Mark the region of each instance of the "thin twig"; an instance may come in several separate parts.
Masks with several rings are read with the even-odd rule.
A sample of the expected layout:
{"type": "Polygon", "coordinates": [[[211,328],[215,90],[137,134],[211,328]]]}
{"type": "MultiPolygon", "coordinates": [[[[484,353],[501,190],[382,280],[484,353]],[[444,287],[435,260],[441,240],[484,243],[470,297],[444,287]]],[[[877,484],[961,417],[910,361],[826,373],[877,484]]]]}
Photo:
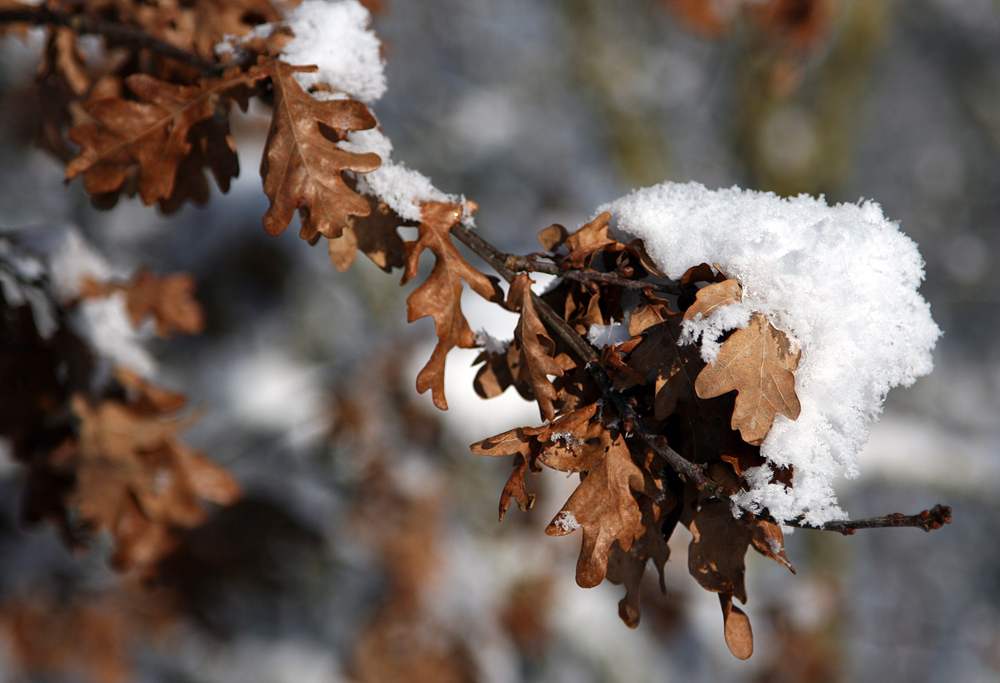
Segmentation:
{"type": "Polygon", "coordinates": [[[790,526],[806,529],[814,529],[839,532],[844,535],[853,535],[858,529],[866,529],[900,527],[911,527],[920,528],[928,532],[938,529],[952,521],[952,508],[938,504],[930,510],[925,510],[917,514],[908,516],[900,513],[896,513],[880,517],[857,520],[841,520],[828,522],[818,527],[808,525],[799,520],[782,523],[786,526],[790,526]]]}
{"type": "Polygon", "coordinates": [[[530,257],[507,254],[504,261],[505,265],[512,271],[519,272],[539,272],[557,276],[584,283],[597,282],[637,290],[649,289],[670,294],[681,294],[681,288],[676,285],[628,279],[615,273],[603,273],[591,270],[563,269],[559,264],[538,261],[530,257]]]}
{"type": "Polygon", "coordinates": [[[216,76],[224,70],[221,65],[189,51],[153,37],[145,30],[82,14],[69,14],[52,10],[42,4],[41,6],[0,10],[0,24],[21,23],[36,25],[49,25],[69,27],[79,34],[94,34],[103,36],[110,43],[136,49],[145,49],[176,61],[198,70],[202,76],[209,77],[216,76]]]}

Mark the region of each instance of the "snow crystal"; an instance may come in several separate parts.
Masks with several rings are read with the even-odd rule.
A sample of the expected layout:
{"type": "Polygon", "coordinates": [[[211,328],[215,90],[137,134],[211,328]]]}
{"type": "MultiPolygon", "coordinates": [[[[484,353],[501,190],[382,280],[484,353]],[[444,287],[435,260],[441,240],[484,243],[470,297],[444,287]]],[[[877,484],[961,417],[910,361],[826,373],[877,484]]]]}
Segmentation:
{"type": "Polygon", "coordinates": [[[711,191],[699,184],[667,184],[636,191],[598,209],[612,212],[619,235],[643,239],[650,256],[670,278],[679,278],[690,266],[717,262],[727,276],[737,278],[743,287],[743,301],[688,327],[686,334],[711,346],[720,328],[737,327],[750,311],[762,313],[803,351],[794,380],[802,411],[796,422],[779,415],[761,448],[769,464],[747,473],[752,490],[737,494],[735,502],[748,511],[766,507],[780,522],[800,518],[813,525],[844,517],[831,486],[839,474],[852,478],[858,475],[857,455],[868,438],[869,424],[879,416],[885,395],[893,386],[909,385],[932,369],[931,351],[941,333],[917,289],[924,276],[923,263],[915,244],[872,202],[828,206],[824,200],[802,195],[790,199],[736,188],[711,191]],[[770,483],[773,467],[794,466],[794,487],[770,483]]]}
{"type": "Polygon", "coordinates": [[[562,510],[551,523],[564,532],[569,533],[580,528],[580,525],[571,511],[562,510]]]}
{"type": "Polygon", "coordinates": [[[475,333],[474,339],[476,346],[481,348],[488,353],[493,354],[505,354],[510,346],[511,340],[501,340],[494,337],[483,328],[475,333]]]}
{"type": "Polygon", "coordinates": [[[595,324],[591,325],[588,331],[587,338],[589,342],[598,348],[602,348],[606,345],[616,346],[629,340],[631,336],[628,323],[624,322],[613,321],[610,325],[595,324]]]}
{"type": "Polygon", "coordinates": [[[297,81],[305,90],[318,83],[324,83],[357,99],[369,103],[377,101],[387,89],[379,38],[369,28],[370,14],[357,0],[305,0],[290,13],[285,22],[295,36],[283,49],[281,60],[294,65],[318,65],[318,72],[296,74],[297,81]]]}

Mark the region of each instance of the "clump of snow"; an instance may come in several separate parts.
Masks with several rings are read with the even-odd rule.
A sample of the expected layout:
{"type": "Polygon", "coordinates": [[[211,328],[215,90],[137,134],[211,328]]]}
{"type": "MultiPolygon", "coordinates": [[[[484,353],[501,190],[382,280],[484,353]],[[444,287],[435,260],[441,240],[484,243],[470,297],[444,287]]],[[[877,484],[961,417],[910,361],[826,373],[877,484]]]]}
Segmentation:
{"type": "Polygon", "coordinates": [[[706,318],[699,312],[693,319],[684,321],[681,335],[677,342],[682,346],[701,341],[701,356],[705,362],[710,363],[715,361],[721,348],[721,337],[727,331],[748,327],[752,311],[749,302],[743,301],[739,303],[720,307],[706,318]]]}
{"type": "Polygon", "coordinates": [[[488,353],[493,354],[502,354],[506,353],[512,340],[501,340],[493,337],[487,330],[483,329],[476,332],[474,339],[476,346],[481,348],[488,353]]]}
{"type": "Polygon", "coordinates": [[[642,239],[651,257],[670,278],[679,278],[690,266],[717,262],[727,276],[737,278],[743,287],[743,302],[688,327],[689,339],[708,339],[708,355],[720,329],[739,326],[749,312],[761,312],[802,351],[794,381],[802,412],[796,422],[779,415],[761,448],[769,464],[748,473],[752,488],[733,497],[737,505],[753,512],[765,506],[779,522],[797,519],[815,525],[845,516],[837,503],[831,484],[840,473],[851,479],[858,474],[857,455],[869,437],[869,424],[879,416],[886,393],[894,386],[909,385],[932,369],[931,351],[941,333],[917,289],[924,276],[923,263],[915,244],[872,202],[828,206],[824,200],[802,195],[791,199],[735,188],[711,191],[699,184],[665,184],[635,192],[597,209],[612,212],[619,234],[642,239]],[[770,483],[773,467],[794,466],[794,487],[770,483]]]}
{"type": "Polygon", "coordinates": [[[590,343],[598,348],[602,348],[607,345],[615,346],[628,341],[631,337],[629,330],[629,326],[627,322],[613,321],[610,325],[592,324],[588,330],[587,338],[590,343]]]}
{"type": "Polygon", "coordinates": [[[369,103],[376,101],[385,93],[387,87],[379,39],[369,28],[371,14],[356,0],[306,0],[289,13],[285,22],[295,36],[283,49],[281,60],[294,65],[317,65],[318,72],[295,74],[297,80],[304,90],[319,83],[324,83],[357,99],[369,103]]]}
{"type": "MultiPolygon", "coordinates": [[[[369,28],[370,16],[367,10],[355,0],[306,0],[290,13],[285,22],[295,36],[282,50],[281,60],[294,65],[317,65],[318,71],[310,73],[297,73],[295,77],[304,90],[323,82],[341,93],[335,93],[319,90],[312,94],[316,99],[327,100],[343,97],[342,92],[371,105],[381,98],[387,88],[379,39],[369,28]]],[[[344,150],[360,154],[375,153],[382,159],[382,165],[374,171],[357,175],[357,190],[384,202],[403,219],[419,222],[421,218],[421,203],[432,201],[449,202],[465,206],[465,197],[445,193],[434,186],[426,176],[390,159],[393,148],[391,141],[377,128],[350,132],[346,139],[337,143],[344,150]]],[[[463,213],[463,224],[473,226],[471,214],[463,213]]],[[[216,47],[223,51],[235,48],[226,42],[216,47]]]]}
{"type": "Polygon", "coordinates": [[[407,168],[401,163],[393,162],[390,158],[393,148],[390,139],[376,128],[362,131],[354,131],[349,134],[346,140],[339,142],[338,146],[348,151],[361,154],[371,152],[378,154],[382,161],[381,167],[371,172],[358,175],[357,190],[362,193],[377,197],[383,201],[402,218],[413,221],[421,221],[420,202],[438,201],[464,204],[464,197],[447,194],[435,187],[427,177],[416,171],[407,168]]]}
{"type": "Polygon", "coordinates": [[[580,528],[580,525],[571,511],[562,510],[557,516],[552,523],[565,533],[569,533],[580,528]]]}

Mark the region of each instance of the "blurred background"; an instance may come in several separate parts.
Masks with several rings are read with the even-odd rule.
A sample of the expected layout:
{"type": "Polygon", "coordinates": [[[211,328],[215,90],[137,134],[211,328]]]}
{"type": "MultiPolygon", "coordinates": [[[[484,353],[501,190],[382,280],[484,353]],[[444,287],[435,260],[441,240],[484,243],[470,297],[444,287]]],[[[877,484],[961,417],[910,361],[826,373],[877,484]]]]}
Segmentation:
{"type": "MultiPolygon", "coordinates": [[[[11,227],[73,221],[117,270],[192,271],[208,323],[202,336],[151,342],[164,385],[186,393],[201,415],[185,439],[237,475],[245,497],[187,535],[156,590],[142,589],[107,568],[108,544],[71,555],[50,527],[24,528],[16,521],[21,468],[5,458],[0,468],[0,680],[193,683],[480,682],[982,682],[1000,680],[1000,270],[1000,5],[997,0],[787,0],[772,14],[729,2],[629,0],[385,0],[373,23],[384,42],[390,91],[373,109],[395,146],[395,159],[479,203],[478,229],[503,251],[538,251],[537,232],[555,221],[575,229],[601,204],[642,186],[673,180],[796,194],[824,194],[830,203],[872,199],[918,243],[927,265],[923,291],[944,334],[935,352],[936,371],[910,388],[893,390],[860,463],[861,477],[838,486],[842,507],[855,518],[951,505],[954,524],[928,536],[913,529],[863,531],[852,537],[800,529],[786,539],[796,575],[752,553],[748,557],[748,612],[755,632],[755,655],[742,663],[725,646],[717,601],[686,574],[687,531],[674,534],[665,601],[651,580],[639,629],[631,632],[617,617],[621,587],[576,588],[573,576],[580,537],[547,538],[542,531],[574,486],[552,471],[531,479],[539,500],[528,514],[513,510],[497,525],[495,505],[511,464],[473,456],[467,444],[514,427],[539,424],[537,410],[511,393],[484,403],[471,390],[473,352],[453,352],[448,361],[448,413],[438,411],[412,385],[434,344],[431,320],[405,325],[405,288],[361,257],[345,275],[298,238],[295,226],[274,239],[260,227],[267,206],[257,171],[268,120],[260,111],[234,117],[242,174],[229,193],[167,218],[131,199],[104,213],[92,209],[78,182],[64,187],[61,163],[31,146],[30,90],[41,41],[7,36],[0,44],[0,226],[11,227]]],[[[465,306],[472,328],[510,339],[516,317],[470,298],[465,306]]]]}

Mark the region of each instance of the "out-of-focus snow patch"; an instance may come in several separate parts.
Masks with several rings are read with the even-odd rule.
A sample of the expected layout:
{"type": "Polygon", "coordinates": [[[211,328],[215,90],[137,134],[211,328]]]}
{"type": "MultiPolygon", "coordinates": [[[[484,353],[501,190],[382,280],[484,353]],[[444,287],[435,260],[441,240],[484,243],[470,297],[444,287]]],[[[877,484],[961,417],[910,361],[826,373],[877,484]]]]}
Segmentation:
{"type": "Polygon", "coordinates": [[[937,421],[916,416],[895,414],[885,416],[880,422],[872,427],[869,442],[859,456],[864,468],[863,478],[880,478],[897,483],[909,483],[936,488],[951,488],[971,493],[994,493],[1000,483],[1000,429],[989,432],[970,430],[955,431],[943,426],[937,421]]]}
{"type": "Polygon", "coordinates": [[[316,368],[296,361],[275,349],[267,349],[242,355],[235,360],[231,369],[227,374],[227,387],[228,401],[235,416],[244,423],[274,430],[292,430],[302,423],[309,421],[324,409],[325,401],[316,368]]]}
{"type": "Polygon", "coordinates": [[[565,643],[576,649],[575,655],[588,663],[591,670],[601,671],[604,676],[600,679],[620,683],[656,680],[653,658],[657,651],[656,644],[649,639],[648,631],[633,631],[622,623],[617,612],[623,589],[605,582],[595,588],[583,590],[576,585],[571,573],[560,574],[557,585],[561,607],[554,615],[555,626],[565,643]]]}
{"type": "Polygon", "coordinates": [[[515,138],[524,129],[521,112],[515,100],[506,91],[493,89],[480,89],[468,93],[457,103],[455,111],[451,115],[450,126],[468,149],[485,154],[508,148],[515,138]]]}
{"type": "Polygon", "coordinates": [[[115,364],[129,369],[144,377],[150,377],[155,373],[156,365],[151,356],[141,344],[139,335],[133,327],[127,313],[125,295],[121,292],[116,292],[106,297],[83,300],[69,315],[69,324],[72,330],[86,340],[97,355],[115,364]]]}
{"type": "Polygon", "coordinates": [[[236,641],[225,647],[214,646],[210,647],[190,641],[184,661],[196,671],[198,679],[220,683],[346,683],[347,679],[343,676],[340,665],[328,647],[312,646],[302,641],[280,640],[270,641],[259,638],[247,637],[236,641]]]}

